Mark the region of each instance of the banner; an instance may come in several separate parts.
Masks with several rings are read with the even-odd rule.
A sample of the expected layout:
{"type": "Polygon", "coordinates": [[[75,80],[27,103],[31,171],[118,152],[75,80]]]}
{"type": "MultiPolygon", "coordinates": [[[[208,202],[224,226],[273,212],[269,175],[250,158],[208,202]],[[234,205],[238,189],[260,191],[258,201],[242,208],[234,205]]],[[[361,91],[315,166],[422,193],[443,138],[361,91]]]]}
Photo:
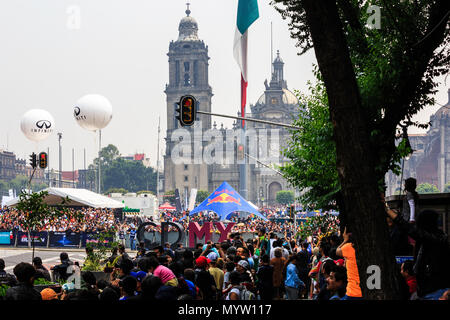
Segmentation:
{"type": "Polygon", "coordinates": [[[70,247],[74,248],[74,247],[78,248],[80,243],[81,236],[80,233],[70,232],[49,232],[50,240],[49,246],[52,247],[70,247]]]}
{"type": "Polygon", "coordinates": [[[175,189],[175,197],[176,209],[178,213],[183,212],[179,191],[178,189],[175,189]]]}
{"type": "Polygon", "coordinates": [[[192,190],[191,188],[191,192],[189,202],[188,210],[191,211],[194,209],[197,195],[197,189],[193,188],[192,190]]]}
{"type": "Polygon", "coordinates": [[[12,231],[3,231],[1,232],[0,233],[0,246],[7,246],[14,245],[14,236],[12,231]]]}
{"type": "MultiPolygon", "coordinates": [[[[37,247],[46,247],[47,245],[47,241],[48,233],[46,232],[35,232],[34,234],[30,232],[30,236],[33,235],[30,239],[30,246],[32,246],[31,238],[32,239],[34,239],[34,246],[37,247]]],[[[17,246],[24,247],[28,247],[29,243],[28,245],[29,239],[28,232],[24,232],[20,231],[17,234],[17,246]]]]}
{"type": "MultiPolygon", "coordinates": [[[[86,247],[87,244],[96,244],[100,241],[98,239],[100,234],[98,233],[94,233],[90,232],[88,233],[83,233],[81,237],[81,241],[82,241],[81,245],[82,247],[86,247]]],[[[111,236],[109,237],[104,237],[104,244],[107,245],[114,241],[114,236],[111,232],[111,236]]]]}

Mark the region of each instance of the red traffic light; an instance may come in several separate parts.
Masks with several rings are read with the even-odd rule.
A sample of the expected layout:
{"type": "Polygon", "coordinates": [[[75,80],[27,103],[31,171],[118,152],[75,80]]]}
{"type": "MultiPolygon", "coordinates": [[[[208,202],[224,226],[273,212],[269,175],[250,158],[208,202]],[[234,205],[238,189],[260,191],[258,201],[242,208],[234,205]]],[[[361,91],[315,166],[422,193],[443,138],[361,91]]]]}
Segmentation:
{"type": "Polygon", "coordinates": [[[196,119],[196,101],[194,97],[190,95],[186,95],[186,96],[181,97],[179,104],[180,108],[176,110],[180,113],[177,117],[180,122],[181,126],[192,126],[194,123],[196,119]]]}
{"type": "Polygon", "coordinates": [[[39,166],[42,170],[43,169],[47,168],[48,164],[48,157],[47,153],[43,152],[42,151],[39,155],[39,166]]]}

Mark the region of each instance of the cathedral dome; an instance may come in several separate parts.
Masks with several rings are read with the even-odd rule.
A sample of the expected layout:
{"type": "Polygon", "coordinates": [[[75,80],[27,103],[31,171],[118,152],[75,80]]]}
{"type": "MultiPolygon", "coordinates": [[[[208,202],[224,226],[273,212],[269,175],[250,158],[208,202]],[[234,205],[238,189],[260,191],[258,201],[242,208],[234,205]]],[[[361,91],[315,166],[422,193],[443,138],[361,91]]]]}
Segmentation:
{"type": "MultiPolygon", "coordinates": [[[[293,105],[293,104],[297,105],[299,101],[298,100],[294,93],[293,93],[287,89],[282,89],[283,92],[282,99],[283,104],[288,105],[293,105]]],[[[261,104],[265,105],[266,103],[266,94],[262,94],[259,99],[258,98],[257,104],[261,104]]]]}
{"type": "Polygon", "coordinates": [[[186,12],[187,16],[182,18],[179,24],[179,34],[178,41],[199,41],[198,34],[197,36],[198,28],[198,24],[194,18],[188,15],[192,12],[188,9],[186,12]]]}
{"type": "Polygon", "coordinates": [[[435,114],[436,119],[443,118],[441,117],[446,117],[450,116],[450,89],[448,89],[448,98],[449,100],[446,105],[442,106],[435,114]]]}

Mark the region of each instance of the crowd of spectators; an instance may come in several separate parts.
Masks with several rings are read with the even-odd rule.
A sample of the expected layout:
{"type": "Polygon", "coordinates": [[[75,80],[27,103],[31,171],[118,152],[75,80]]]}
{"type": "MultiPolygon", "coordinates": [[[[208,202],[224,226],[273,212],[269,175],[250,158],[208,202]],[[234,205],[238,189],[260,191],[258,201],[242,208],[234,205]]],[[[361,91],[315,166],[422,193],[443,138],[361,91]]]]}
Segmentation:
{"type": "MultiPolygon", "coordinates": [[[[351,234],[345,228],[343,233],[322,237],[318,243],[309,242],[305,239],[289,240],[260,227],[256,238],[245,241],[239,232],[231,232],[226,242],[197,244],[196,248],[188,249],[181,244],[174,248],[167,244],[148,250],[139,242],[136,255],[132,257],[123,246],[113,250],[104,271],[108,273],[108,279],[97,280],[92,272],[82,272],[81,288],[76,289],[72,283],[63,284],[60,294],[49,287],[39,293],[32,286],[35,277],[44,277],[46,273],[38,259],[33,266],[22,262],[14,267],[15,277],[4,272],[4,265],[0,259],[0,281],[17,283],[6,291],[5,300],[35,299],[78,300],[156,300],[166,301],[183,300],[297,300],[301,299],[316,300],[363,300],[354,244],[351,234]]],[[[402,276],[400,287],[405,289],[402,299],[418,299],[449,300],[449,293],[447,264],[443,260],[448,259],[446,237],[435,225],[435,212],[425,211],[418,214],[417,225],[407,224],[397,212],[389,211],[388,215],[397,224],[409,229],[411,234],[420,245],[413,261],[407,261],[397,266],[402,276]],[[430,240],[435,241],[436,249],[428,247],[430,240]],[[435,258],[435,249],[440,251],[435,258]]],[[[68,254],[62,253],[61,264],[51,268],[54,273],[62,274],[70,263],[68,254]]]]}
{"type": "MultiPolygon", "coordinates": [[[[68,231],[79,232],[91,232],[114,231],[117,227],[117,222],[114,217],[114,212],[110,209],[104,209],[82,208],[80,209],[68,208],[66,213],[64,213],[61,217],[44,220],[41,225],[36,231],[48,231],[59,232],[68,231]],[[75,212],[83,218],[81,219],[74,219],[75,212]]],[[[24,214],[13,208],[3,208],[0,212],[0,230],[13,230],[24,231],[24,214]]]]}

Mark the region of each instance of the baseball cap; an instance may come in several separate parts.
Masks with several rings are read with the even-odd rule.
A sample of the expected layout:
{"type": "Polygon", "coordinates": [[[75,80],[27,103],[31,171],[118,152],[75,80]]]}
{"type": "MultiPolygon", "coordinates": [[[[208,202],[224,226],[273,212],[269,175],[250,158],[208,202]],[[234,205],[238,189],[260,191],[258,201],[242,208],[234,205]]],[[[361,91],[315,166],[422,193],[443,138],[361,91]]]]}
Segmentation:
{"type": "Polygon", "coordinates": [[[212,261],[204,256],[200,256],[200,257],[196,259],[196,262],[195,260],[197,266],[200,267],[204,267],[209,263],[212,261]]]}
{"type": "Polygon", "coordinates": [[[147,275],[147,273],[143,271],[140,271],[136,272],[130,272],[130,275],[134,277],[137,281],[142,282],[142,281],[147,275]]]}
{"type": "Polygon", "coordinates": [[[69,283],[65,283],[62,287],[62,290],[65,291],[70,292],[75,290],[75,284],[72,282],[67,282],[69,283]]]}
{"type": "Polygon", "coordinates": [[[218,255],[214,252],[210,252],[207,256],[207,260],[208,259],[211,261],[216,261],[218,259],[218,255]]]}
{"type": "Polygon", "coordinates": [[[44,288],[40,293],[43,301],[44,300],[58,300],[56,292],[53,289],[49,288],[44,288]]]}
{"type": "Polygon", "coordinates": [[[248,269],[249,267],[249,263],[245,260],[240,260],[238,263],[238,265],[242,266],[243,268],[248,269]]]}
{"type": "Polygon", "coordinates": [[[345,263],[344,259],[336,259],[338,260],[334,260],[334,261],[337,266],[344,266],[344,262],[345,263]]]}

